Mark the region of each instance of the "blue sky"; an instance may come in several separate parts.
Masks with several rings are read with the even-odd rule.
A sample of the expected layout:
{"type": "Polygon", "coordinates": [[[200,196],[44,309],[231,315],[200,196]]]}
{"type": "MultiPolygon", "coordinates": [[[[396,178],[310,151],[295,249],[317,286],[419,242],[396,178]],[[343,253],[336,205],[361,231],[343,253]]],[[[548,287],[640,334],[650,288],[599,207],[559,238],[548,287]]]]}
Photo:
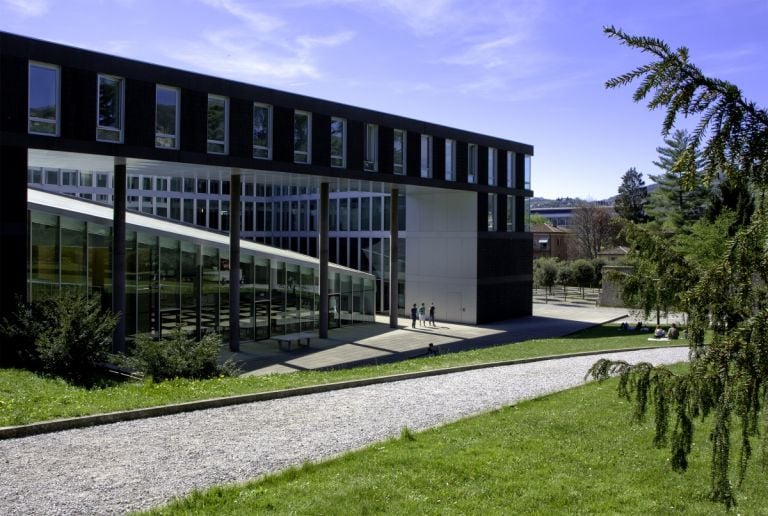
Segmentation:
{"type": "Polygon", "coordinates": [[[185,0],[0,0],[0,30],[184,69],[188,69],[497,136],[534,145],[533,188],[536,196],[601,199],[615,194],[622,174],[632,166],[647,175],[659,172],[652,163],[662,142],[660,132],[661,112],[651,112],[631,100],[632,89],[605,90],[604,81],[647,61],[646,57],[602,35],[602,26],[613,25],[633,34],[660,37],[673,47],[688,46],[692,59],[706,74],[735,82],[749,99],[768,107],[768,35],[768,0],[185,0]]]}

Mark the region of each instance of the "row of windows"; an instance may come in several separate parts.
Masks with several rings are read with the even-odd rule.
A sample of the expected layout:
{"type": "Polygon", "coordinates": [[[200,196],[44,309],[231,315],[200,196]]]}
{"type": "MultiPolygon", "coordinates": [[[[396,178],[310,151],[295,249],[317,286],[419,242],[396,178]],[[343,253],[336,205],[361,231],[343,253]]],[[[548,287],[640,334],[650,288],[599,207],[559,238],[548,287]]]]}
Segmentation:
{"type": "MultiPolygon", "coordinates": [[[[29,66],[28,131],[33,134],[58,136],[60,119],[60,71],[58,66],[32,61],[29,66]]],[[[124,101],[125,79],[100,73],[97,77],[98,86],[96,140],[122,144],[124,136],[124,101]]],[[[155,103],[155,144],[159,149],[179,149],[180,88],[156,84],[155,103]]],[[[207,104],[207,152],[213,154],[229,154],[229,98],[209,93],[207,104]]],[[[272,105],[253,102],[253,159],[272,159],[272,105]]],[[[312,138],[312,113],[296,109],[293,122],[293,158],[295,163],[312,164],[311,146],[312,138]]],[[[346,168],[347,155],[347,120],[332,116],[330,126],[330,162],[332,167],[346,168]]],[[[379,170],[378,125],[365,124],[364,170],[374,172],[379,170]]],[[[406,175],[406,130],[394,129],[393,149],[393,173],[400,175],[406,175]]],[[[420,140],[420,178],[433,178],[433,138],[423,133],[420,140]]],[[[445,178],[449,181],[456,181],[456,140],[445,139],[445,178]]],[[[468,184],[478,184],[478,144],[468,144],[468,184]]],[[[497,148],[488,148],[487,182],[491,185],[500,185],[497,175],[497,148]]],[[[507,150],[506,187],[516,186],[515,153],[507,150]]],[[[530,189],[530,156],[525,156],[525,186],[530,189]]]]}

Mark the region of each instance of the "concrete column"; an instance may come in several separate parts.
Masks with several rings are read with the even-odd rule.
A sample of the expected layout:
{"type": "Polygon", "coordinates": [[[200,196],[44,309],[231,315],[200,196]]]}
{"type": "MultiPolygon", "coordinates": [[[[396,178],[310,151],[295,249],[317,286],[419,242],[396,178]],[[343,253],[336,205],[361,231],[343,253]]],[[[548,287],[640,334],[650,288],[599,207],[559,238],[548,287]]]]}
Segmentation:
{"type": "Polygon", "coordinates": [[[328,270],[329,258],[329,183],[322,183],[320,190],[320,205],[319,216],[320,220],[319,249],[320,268],[319,272],[320,276],[319,307],[319,338],[328,338],[328,332],[329,302],[328,298],[329,276],[328,270]]]}
{"type": "Polygon", "coordinates": [[[230,259],[229,282],[229,347],[231,351],[236,352],[240,351],[240,183],[240,176],[239,171],[232,171],[230,182],[230,214],[229,218],[230,224],[230,259]]]}
{"type": "MultiPolygon", "coordinates": [[[[0,175],[2,182],[0,189],[0,241],[2,241],[2,250],[0,254],[0,313],[0,321],[15,311],[17,300],[27,301],[27,275],[28,259],[27,236],[28,229],[27,218],[27,182],[28,152],[26,148],[6,145],[0,145],[0,175]]],[[[0,366],[11,363],[13,359],[12,354],[5,341],[0,340],[0,366]]]]}
{"type": "Polygon", "coordinates": [[[390,248],[389,275],[390,293],[389,300],[390,328],[398,328],[398,302],[399,298],[398,293],[399,278],[398,261],[399,256],[398,233],[398,205],[399,201],[398,196],[399,192],[398,189],[392,189],[390,193],[391,204],[390,205],[390,248]]]}
{"type": "Polygon", "coordinates": [[[126,216],[127,194],[127,170],[125,158],[116,157],[114,163],[113,193],[114,197],[113,208],[112,255],[112,311],[119,316],[113,337],[113,351],[123,354],[126,350],[126,324],[125,320],[126,306],[126,216]]]}

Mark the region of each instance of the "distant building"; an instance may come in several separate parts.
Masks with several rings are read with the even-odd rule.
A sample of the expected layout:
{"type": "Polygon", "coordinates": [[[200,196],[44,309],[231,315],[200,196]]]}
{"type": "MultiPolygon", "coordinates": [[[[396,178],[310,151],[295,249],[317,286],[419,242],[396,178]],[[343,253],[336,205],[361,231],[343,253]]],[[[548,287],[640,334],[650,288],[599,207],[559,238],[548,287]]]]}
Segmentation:
{"type": "Polygon", "coordinates": [[[568,250],[571,237],[570,232],[566,229],[548,224],[531,224],[531,230],[533,237],[533,258],[548,257],[552,257],[564,260],[568,260],[568,250]]]}
{"type": "Polygon", "coordinates": [[[598,252],[598,258],[602,259],[606,264],[611,265],[616,265],[622,263],[629,251],[628,247],[623,246],[618,246],[613,248],[604,250],[598,252]]]}

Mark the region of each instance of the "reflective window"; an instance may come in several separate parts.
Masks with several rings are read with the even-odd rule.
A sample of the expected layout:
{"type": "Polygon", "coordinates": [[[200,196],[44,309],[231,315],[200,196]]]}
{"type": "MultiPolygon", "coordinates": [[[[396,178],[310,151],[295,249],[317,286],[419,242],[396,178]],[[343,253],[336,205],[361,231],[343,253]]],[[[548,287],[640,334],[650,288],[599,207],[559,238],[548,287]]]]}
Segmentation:
{"type": "Polygon", "coordinates": [[[163,148],[174,149],[178,148],[179,112],[179,89],[167,86],[156,85],[156,94],[155,145],[159,148],[163,148]]]}
{"type": "Polygon", "coordinates": [[[509,195],[507,197],[506,226],[508,232],[515,232],[515,214],[516,200],[515,196],[509,195]]]}
{"type": "Polygon", "coordinates": [[[345,159],[346,153],[346,120],[342,118],[332,117],[330,130],[331,150],[331,159],[330,163],[332,167],[345,167],[346,165],[345,159]]]}
{"type": "Polygon", "coordinates": [[[394,174],[401,175],[405,175],[406,171],[406,131],[395,128],[394,133],[393,154],[394,152],[393,167],[394,174]]]}
{"type": "Polygon", "coordinates": [[[497,231],[497,195],[489,192],[488,197],[488,206],[487,227],[488,231],[497,231]]]}
{"type": "Polygon", "coordinates": [[[123,110],[124,80],[118,77],[103,75],[98,75],[98,101],[97,132],[96,136],[97,140],[108,142],[121,143],[123,139],[123,110]]]}
{"type": "Polygon", "coordinates": [[[365,156],[364,167],[365,171],[378,171],[378,126],[374,124],[366,124],[365,156]]]}
{"type": "Polygon", "coordinates": [[[531,189],[531,155],[525,155],[524,162],[524,189],[531,189]]]}
{"type": "Polygon", "coordinates": [[[294,116],[294,161],[297,163],[311,163],[311,158],[310,149],[311,133],[310,112],[295,111],[294,116]]]}
{"type": "Polygon", "coordinates": [[[214,95],[208,95],[207,122],[207,149],[208,153],[217,154],[226,154],[228,151],[228,98],[214,95]]]}
{"type": "Polygon", "coordinates": [[[253,157],[261,159],[271,159],[271,136],[272,114],[272,107],[264,104],[254,103],[253,120],[253,157]]]}
{"type": "Polygon", "coordinates": [[[497,181],[497,149],[490,147],[488,149],[488,184],[492,186],[496,185],[497,181]]]}
{"type": "Polygon", "coordinates": [[[455,156],[456,148],[455,141],[451,139],[445,139],[445,179],[449,181],[455,181],[455,156]]]}
{"type": "Polygon", "coordinates": [[[511,151],[507,151],[506,175],[507,177],[507,186],[511,188],[515,188],[516,186],[515,162],[516,156],[515,152],[511,151]]]}
{"type": "Polygon", "coordinates": [[[421,137],[421,178],[432,178],[432,140],[431,136],[422,134],[421,137]]]}
{"type": "Polygon", "coordinates": [[[55,66],[41,63],[29,63],[28,118],[28,133],[59,136],[59,68],[55,66]]]}
{"type": "Polygon", "coordinates": [[[469,143],[468,148],[468,183],[473,184],[477,183],[478,152],[477,145],[469,143]]]}

